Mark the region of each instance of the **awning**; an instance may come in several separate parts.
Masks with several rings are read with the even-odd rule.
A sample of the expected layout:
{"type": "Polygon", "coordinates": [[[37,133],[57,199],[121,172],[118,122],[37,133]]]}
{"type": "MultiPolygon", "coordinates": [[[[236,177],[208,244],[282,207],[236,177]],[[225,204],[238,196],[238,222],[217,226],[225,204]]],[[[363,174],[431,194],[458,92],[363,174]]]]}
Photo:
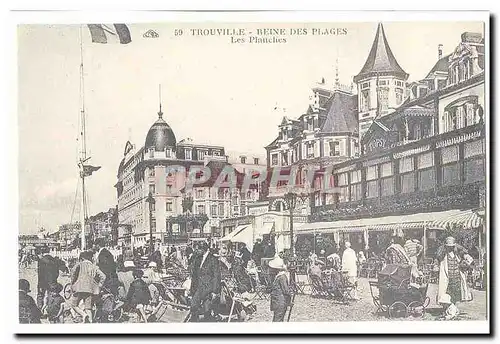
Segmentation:
{"type": "Polygon", "coordinates": [[[314,222],[305,224],[297,228],[297,234],[305,233],[328,233],[350,231],[361,231],[366,229],[373,231],[416,228],[421,228],[425,226],[429,227],[432,222],[445,220],[464,211],[459,210],[451,210],[447,211],[411,214],[410,215],[392,216],[368,218],[352,220],[345,220],[326,222],[314,222]]]}
{"type": "Polygon", "coordinates": [[[463,228],[475,228],[480,227],[483,223],[483,218],[474,210],[467,210],[461,212],[457,214],[452,215],[445,219],[441,220],[434,221],[428,225],[432,228],[442,228],[444,229],[453,226],[460,226],[463,228]]]}
{"type": "Polygon", "coordinates": [[[232,241],[233,237],[243,230],[249,226],[250,225],[242,225],[238,226],[231,232],[222,238],[218,240],[220,241],[232,241]]]}
{"type": "Polygon", "coordinates": [[[256,231],[256,237],[261,236],[268,234],[272,233],[271,232],[274,228],[274,222],[270,223],[264,223],[262,227],[258,228],[256,231]]]}
{"type": "Polygon", "coordinates": [[[245,228],[240,231],[235,235],[232,237],[231,242],[241,243],[245,243],[249,250],[251,251],[253,247],[253,234],[252,227],[250,226],[245,226],[245,228]]]}

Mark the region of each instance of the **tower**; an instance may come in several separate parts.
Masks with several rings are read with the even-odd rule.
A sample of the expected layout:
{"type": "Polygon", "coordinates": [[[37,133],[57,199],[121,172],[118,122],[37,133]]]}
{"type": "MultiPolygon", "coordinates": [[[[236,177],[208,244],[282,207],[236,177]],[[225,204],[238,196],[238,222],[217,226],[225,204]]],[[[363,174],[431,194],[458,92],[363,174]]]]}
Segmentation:
{"type": "Polygon", "coordinates": [[[360,72],[354,77],[354,81],[357,85],[358,93],[358,107],[359,133],[360,139],[370,126],[375,118],[385,116],[401,105],[404,100],[404,95],[406,91],[406,82],[408,78],[408,74],[400,67],[389,46],[382,23],[379,23],[372,46],[366,61],[360,72]]]}

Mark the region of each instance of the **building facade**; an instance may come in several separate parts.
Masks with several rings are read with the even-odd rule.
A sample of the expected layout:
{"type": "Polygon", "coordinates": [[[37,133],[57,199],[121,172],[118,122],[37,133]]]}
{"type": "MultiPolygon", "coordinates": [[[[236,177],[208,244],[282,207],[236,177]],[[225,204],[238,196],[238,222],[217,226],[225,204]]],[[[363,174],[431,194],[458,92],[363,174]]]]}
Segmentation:
{"type": "MultiPolygon", "coordinates": [[[[436,242],[437,232],[448,217],[477,216],[484,213],[486,198],[486,128],[484,70],[484,39],[482,34],[466,32],[461,35],[459,44],[451,53],[443,55],[443,46],[438,47],[437,61],[423,80],[408,82],[409,74],[402,69],[391,50],[382,24],[379,24],[365,64],[353,80],[357,86],[357,95],[336,86],[329,90],[323,84],[313,89],[315,99],[306,112],[296,120],[284,117],[275,140],[267,146],[268,177],[277,167],[285,177],[296,166],[295,186],[304,185],[302,192],[310,196],[293,210],[295,234],[303,235],[333,234],[332,240],[339,246],[349,240],[356,250],[387,247],[388,242],[382,242],[379,233],[400,235],[403,229],[411,236],[422,239],[427,250],[436,242]],[[304,176],[308,170],[315,170],[311,185],[305,183],[304,176]],[[429,226],[436,226],[427,233],[429,226]]],[[[275,219],[272,232],[285,238],[289,232],[289,213],[284,194],[289,192],[288,179],[264,189],[265,201],[252,205],[250,215],[222,222],[221,231],[225,237],[247,225],[255,231],[253,237],[267,231],[268,226],[256,222],[256,217],[275,219]]],[[[283,248],[290,247],[290,239],[282,241],[283,248]]]]}
{"type": "Polygon", "coordinates": [[[242,193],[238,188],[243,181],[243,175],[236,171],[238,182],[235,188],[215,188],[217,177],[229,165],[224,146],[197,144],[191,139],[177,141],[174,132],[164,119],[160,108],[157,121],[150,128],[146,136],[144,146],[138,148],[130,142],[126,143],[123,156],[118,170],[116,187],[118,202],[118,236],[123,244],[142,246],[149,241],[150,228],[152,230],[154,239],[164,242],[175,242],[184,241],[193,236],[198,237],[217,233],[218,222],[220,218],[238,215],[246,210],[246,204],[258,198],[257,189],[242,193]],[[208,179],[199,171],[204,168],[209,169],[210,175],[208,179]],[[147,203],[149,193],[155,202],[147,203]],[[191,179],[193,187],[186,187],[191,179]]]}

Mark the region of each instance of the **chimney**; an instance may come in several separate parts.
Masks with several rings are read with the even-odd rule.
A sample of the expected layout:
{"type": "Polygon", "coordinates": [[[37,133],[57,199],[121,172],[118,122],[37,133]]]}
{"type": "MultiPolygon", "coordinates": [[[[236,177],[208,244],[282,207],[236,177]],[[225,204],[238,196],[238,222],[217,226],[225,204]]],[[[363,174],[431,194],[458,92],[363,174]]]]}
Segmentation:
{"type": "Polygon", "coordinates": [[[442,50],[443,46],[444,45],[440,44],[438,46],[438,59],[439,61],[442,57],[442,50]]]}

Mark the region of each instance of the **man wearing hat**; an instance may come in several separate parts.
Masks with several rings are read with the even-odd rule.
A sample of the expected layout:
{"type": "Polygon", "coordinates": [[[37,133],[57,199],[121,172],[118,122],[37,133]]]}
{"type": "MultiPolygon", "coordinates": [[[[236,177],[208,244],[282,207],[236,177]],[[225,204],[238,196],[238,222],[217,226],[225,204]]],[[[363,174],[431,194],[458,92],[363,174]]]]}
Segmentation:
{"type": "Polygon", "coordinates": [[[41,323],[41,317],[42,315],[35,302],[33,298],[29,295],[28,295],[31,291],[29,282],[25,279],[19,279],[19,323],[23,324],[32,323],[41,323]]]}
{"type": "Polygon", "coordinates": [[[255,242],[253,248],[252,253],[252,257],[254,257],[254,260],[257,266],[261,266],[261,258],[263,257],[264,253],[264,247],[262,243],[262,238],[258,237],[255,242]]]}
{"type": "Polygon", "coordinates": [[[219,261],[211,252],[209,244],[204,241],[199,244],[200,255],[196,255],[192,264],[191,281],[190,295],[192,296],[191,305],[191,321],[195,322],[199,321],[199,317],[202,313],[204,321],[210,321],[212,318],[211,314],[217,298],[221,291],[221,277],[219,261]]]}
{"type": "Polygon", "coordinates": [[[270,310],[274,313],[273,318],[273,322],[283,322],[285,315],[287,309],[290,304],[291,300],[291,291],[289,285],[288,278],[286,274],[286,268],[283,259],[276,257],[270,261],[268,265],[270,269],[275,270],[275,276],[272,284],[270,298],[270,310]]]}
{"type": "Polygon", "coordinates": [[[124,262],[124,266],[123,271],[120,271],[117,273],[119,282],[121,286],[119,295],[123,299],[124,299],[128,292],[131,283],[134,281],[133,272],[135,269],[135,265],[133,261],[131,260],[127,260],[125,261],[124,262]]]}
{"type": "Polygon", "coordinates": [[[467,283],[465,274],[462,270],[464,265],[470,265],[472,259],[464,248],[456,243],[454,238],[450,236],[446,238],[443,246],[439,247],[436,255],[439,262],[439,272],[438,289],[437,302],[444,305],[447,309],[451,305],[456,308],[456,303],[466,301],[472,300],[472,295],[467,283]]]}

